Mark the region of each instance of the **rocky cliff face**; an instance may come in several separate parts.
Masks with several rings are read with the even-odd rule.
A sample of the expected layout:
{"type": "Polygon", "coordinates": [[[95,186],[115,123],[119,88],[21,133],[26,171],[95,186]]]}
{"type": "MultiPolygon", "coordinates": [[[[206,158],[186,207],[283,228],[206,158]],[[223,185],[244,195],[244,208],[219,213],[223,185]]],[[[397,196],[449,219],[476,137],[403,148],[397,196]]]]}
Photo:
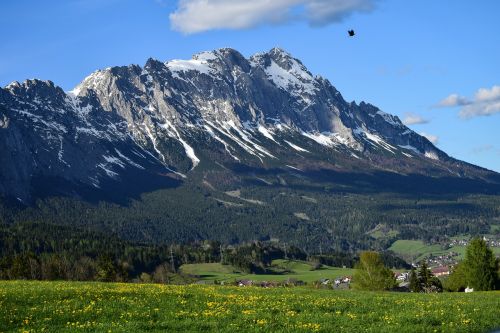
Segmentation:
{"type": "Polygon", "coordinates": [[[168,178],[167,186],[186,180],[201,168],[239,164],[262,168],[280,167],[301,169],[325,167],[340,170],[367,172],[371,170],[384,170],[399,173],[414,173],[435,176],[464,177],[488,180],[495,174],[486,170],[452,159],[426,139],[403,125],[399,119],[365,103],[347,103],[328,80],[311,74],[301,62],[282,50],[276,48],[247,59],[235,50],[223,49],[197,54],[190,60],[172,60],[164,63],[150,58],[143,67],[135,65],[98,70],[86,78],[72,91],[66,92],[49,81],[29,80],[22,83],[14,82],[0,90],[0,195],[16,197],[23,201],[28,200],[40,192],[40,188],[51,184],[50,193],[80,195],[84,190],[105,191],[119,183],[125,189],[135,180],[142,184],[149,182],[159,184],[168,178]]]}

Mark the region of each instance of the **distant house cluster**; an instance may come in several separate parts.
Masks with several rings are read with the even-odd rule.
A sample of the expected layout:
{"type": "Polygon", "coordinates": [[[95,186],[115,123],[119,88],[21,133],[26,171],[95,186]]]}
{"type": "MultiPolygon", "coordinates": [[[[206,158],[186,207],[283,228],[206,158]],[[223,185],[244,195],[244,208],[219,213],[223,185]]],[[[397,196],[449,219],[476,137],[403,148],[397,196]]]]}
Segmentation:
{"type": "Polygon", "coordinates": [[[345,277],[340,277],[333,279],[324,278],[319,280],[317,283],[322,286],[326,287],[339,288],[348,288],[352,280],[352,276],[343,276],[345,277]]]}
{"type": "Polygon", "coordinates": [[[395,277],[398,282],[407,282],[409,279],[409,272],[402,272],[400,273],[395,273],[395,277]]]}
{"type": "Polygon", "coordinates": [[[469,240],[463,239],[453,239],[449,244],[450,247],[457,246],[467,246],[469,242],[469,240]]]}
{"type": "MultiPolygon", "coordinates": [[[[500,239],[498,238],[488,238],[484,236],[483,235],[483,239],[489,247],[500,247],[500,239]]],[[[468,246],[470,239],[453,239],[449,244],[450,247],[457,246],[468,246]]]]}
{"type": "MultiPolygon", "coordinates": [[[[448,276],[450,273],[450,266],[439,266],[437,267],[431,268],[431,272],[435,277],[448,276]]],[[[396,281],[401,285],[399,286],[406,285],[405,283],[409,282],[410,276],[410,272],[397,272],[393,274],[395,275],[396,281]]]]}
{"type": "MultiPolygon", "coordinates": [[[[256,281],[248,279],[237,280],[235,283],[236,286],[243,287],[251,287],[249,286],[267,288],[283,287],[287,287],[302,286],[306,284],[305,282],[297,279],[290,278],[283,281],[256,281]]],[[[313,282],[313,285],[322,288],[348,289],[350,284],[352,280],[352,276],[346,276],[333,279],[327,278],[323,278],[317,281],[313,282]]]]}
{"type": "Polygon", "coordinates": [[[291,278],[288,279],[284,281],[256,281],[248,279],[237,280],[236,283],[235,281],[236,286],[243,287],[249,287],[251,286],[265,288],[288,287],[301,286],[305,285],[305,282],[291,278]]]}
{"type": "Polygon", "coordinates": [[[435,256],[431,255],[425,260],[428,266],[431,267],[449,266],[453,266],[457,264],[459,260],[459,254],[455,252],[452,251],[447,254],[444,254],[435,256]]]}
{"type": "Polygon", "coordinates": [[[442,276],[446,276],[450,275],[450,267],[448,266],[439,266],[441,267],[436,267],[431,269],[431,273],[435,276],[438,277],[442,276]]]}

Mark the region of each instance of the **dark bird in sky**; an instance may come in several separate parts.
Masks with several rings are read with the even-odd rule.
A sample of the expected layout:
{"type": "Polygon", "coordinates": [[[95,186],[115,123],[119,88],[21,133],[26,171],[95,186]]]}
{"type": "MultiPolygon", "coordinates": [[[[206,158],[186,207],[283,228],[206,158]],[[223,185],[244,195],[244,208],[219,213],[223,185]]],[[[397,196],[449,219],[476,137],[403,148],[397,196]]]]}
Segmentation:
{"type": "Polygon", "coordinates": [[[348,30],[348,33],[350,37],[353,37],[355,34],[354,30],[348,30]]]}

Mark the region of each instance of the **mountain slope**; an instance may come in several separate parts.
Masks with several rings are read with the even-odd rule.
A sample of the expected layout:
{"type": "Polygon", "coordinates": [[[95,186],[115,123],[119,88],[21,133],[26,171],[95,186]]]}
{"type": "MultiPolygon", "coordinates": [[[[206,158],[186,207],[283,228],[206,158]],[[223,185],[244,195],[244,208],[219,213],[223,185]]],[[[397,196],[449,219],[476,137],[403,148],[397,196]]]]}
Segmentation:
{"type": "MultiPolygon", "coordinates": [[[[336,193],[372,193],[388,192],[406,195],[465,194],[469,193],[498,194],[500,190],[498,174],[451,158],[427,140],[402,124],[399,119],[365,103],[346,102],[328,80],[311,74],[302,63],[283,50],[276,48],[246,59],[234,49],[223,49],[197,54],[192,59],[161,62],[150,58],[144,66],[112,67],[92,73],[70,92],[65,92],[50,81],[28,80],[22,83],[14,82],[0,90],[0,194],[29,204],[40,198],[63,196],[93,202],[101,200],[127,205],[131,198],[140,199],[142,193],[172,188],[169,198],[175,198],[175,193],[185,191],[195,197],[202,195],[203,200],[215,193],[219,209],[257,205],[274,210],[272,215],[281,214],[275,203],[244,197],[241,190],[258,189],[270,194],[278,187],[299,190],[320,191],[326,197],[336,193]]],[[[303,212],[295,212],[293,219],[303,223],[314,220],[303,212]]],[[[182,221],[176,214],[176,225],[194,221],[182,221]]],[[[208,232],[193,238],[210,237],[208,232]]],[[[316,227],[316,234],[327,230],[316,227]]],[[[244,219],[238,213],[233,219],[244,219]]]]}

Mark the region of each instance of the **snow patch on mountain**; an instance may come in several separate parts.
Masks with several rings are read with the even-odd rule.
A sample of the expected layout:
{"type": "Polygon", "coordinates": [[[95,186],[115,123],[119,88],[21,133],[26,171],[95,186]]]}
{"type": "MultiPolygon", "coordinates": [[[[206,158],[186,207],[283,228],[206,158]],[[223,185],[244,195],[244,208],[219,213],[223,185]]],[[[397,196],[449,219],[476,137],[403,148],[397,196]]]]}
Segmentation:
{"type": "Polygon", "coordinates": [[[145,170],[143,169],[146,169],[142,166],[134,162],[130,159],[124,155],[117,149],[115,147],[115,151],[121,159],[125,160],[127,163],[137,168],[145,170]]]}
{"type": "Polygon", "coordinates": [[[59,135],[60,147],[58,153],[58,157],[59,161],[66,165],[66,166],[70,167],[70,163],[69,165],[63,158],[64,154],[63,143],[63,138],[60,136],[59,135]]]}
{"type": "Polygon", "coordinates": [[[240,161],[240,159],[234,155],[233,154],[229,148],[233,148],[230,145],[218,136],[217,136],[212,128],[207,125],[204,125],[205,130],[209,133],[211,137],[212,137],[217,141],[223,144],[225,148],[225,150],[231,157],[237,161],[240,161]]]}
{"type": "Polygon", "coordinates": [[[120,159],[113,156],[111,156],[103,155],[103,157],[107,163],[112,164],[113,164],[117,165],[123,169],[125,168],[125,165],[120,159]]]}
{"type": "Polygon", "coordinates": [[[378,135],[373,133],[371,133],[367,130],[359,127],[355,129],[354,128],[353,133],[367,140],[367,142],[373,145],[374,146],[378,146],[394,154],[398,149],[388,143],[378,135]]]}
{"type": "Polygon", "coordinates": [[[329,147],[333,147],[337,145],[337,142],[333,141],[331,137],[326,135],[322,133],[314,133],[302,132],[302,136],[303,135],[313,140],[321,145],[329,147]]]}
{"type": "Polygon", "coordinates": [[[292,68],[289,71],[281,67],[272,60],[270,66],[264,69],[266,74],[273,83],[280,88],[291,93],[293,96],[302,98],[303,99],[310,104],[311,100],[303,94],[314,95],[317,89],[314,85],[314,78],[299,66],[297,62],[293,62],[292,68]]]}
{"type": "Polygon", "coordinates": [[[399,147],[407,150],[410,150],[416,153],[417,154],[421,154],[421,153],[418,149],[413,146],[409,145],[399,145],[399,147]]]}
{"type": "Polygon", "coordinates": [[[259,125],[257,129],[258,129],[259,132],[267,138],[277,143],[277,142],[272,135],[270,131],[265,127],[261,125],[259,125]]]}
{"type": "Polygon", "coordinates": [[[96,166],[98,167],[105,171],[106,175],[110,177],[110,178],[114,178],[118,177],[118,173],[115,172],[107,168],[107,165],[103,163],[101,163],[96,166]]]}
{"type": "Polygon", "coordinates": [[[396,116],[391,115],[380,110],[376,112],[376,114],[381,116],[384,120],[393,126],[394,126],[398,127],[403,125],[396,116]]]}
{"type": "Polygon", "coordinates": [[[192,169],[193,169],[199,164],[200,160],[196,155],[193,148],[183,139],[174,125],[167,120],[166,124],[162,124],[159,126],[167,130],[171,136],[178,140],[182,145],[183,146],[187,156],[191,159],[192,163],[192,169]]]}
{"type": "Polygon", "coordinates": [[[214,52],[210,51],[204,51],[194,55],[193,58],[194,59],[207,62],[218,59],[217,55],[214,52]]]}
{"type": "Polygon", "coordinates": [[[240,127],[236,126],[236,125],[233,120],[230,120],[225,123],[229,126],[229,127],[236,131],[242,139],[254,147],[255,149],[271,158],[277,158],[274,156],[268,151],[264,148],[258,144],[252,141],[249,137],[240,127]]]}
{"type": "Polygon", "coordinates": [[[412,158],[413,158],[413,156],[409,154],[404,152],[405,151],[401,151],[402,154],[407,157],[412,158]]]}
{"type": "Polygon", "coordinates": [[[109,73],[111,68],[107,68],[103,70],[98,70],[94,72],[88,76],[78,85],[72,90],[67,93],[71,96],[79,96],[82,91],[84,88],[89,89],[97,90],[102,82],[104,81],[109,73]]]}
{"type": "Polygon", "coordinates": [[[229,131],[229,126],[225,126],[218,124],[221,126],[218,126],[210,121],[209,120],[205,120],[206,123],[211,129],[216,131],[228,138],[237,144],[250,154],[256,156],[262,161],[262,160],[257,152],[238,138],[229,131]]]}
{"type": "Polygon", "coordinates": [[[162,159],[164,164],[166,163],[166,159],[162,152],[158,149],[157,144],[157,140],[156,135],[155,137],[146,123],[142,124],[142,127],[144,127],[145,131],[153,146],[153,148],[156,152],[162,159]]]}
{"type": "Polygon", "coordinates": [[[195,71],[201,74],[205,74],[210,76],[214,76],[217,71],[210,67],[209,61],[216,59],[216,57],[213,53],[209,52],[205,52],[194,56],[192,60],[185,60],[177,59],[171,60],[165,63],[168,69],[172,72],[173,76],[179,79],[182,79],[180,72],[184,72],[195,71]]]}
{"type": "Polygon", "coordinates": [[[379,136],[366,131],[364,133],[367,139],[377,144],[386,150],[394,154],[397,149],[393,146],[389,144],[379,136]]]}
{"type": "Polygon", "coordinates": [[[309,152],[309,151],[294,144],[286,140],[284,140],[289,146],[296,150],[300,152],[309,152]]]}
{"type": "Polygon", "coordinates": [[[437,160],[439,160],[439,158],[437,154],[435,153],[437,152],[431,151],[426,151],[424,156],[430,159],[437,160]]]}
{"type": "Polygon", "coordinates": [[[296,167],[290,165],[286,165],[286,167],[287,167],[294,170],[303,172],[304,171],[296,167]]]}

